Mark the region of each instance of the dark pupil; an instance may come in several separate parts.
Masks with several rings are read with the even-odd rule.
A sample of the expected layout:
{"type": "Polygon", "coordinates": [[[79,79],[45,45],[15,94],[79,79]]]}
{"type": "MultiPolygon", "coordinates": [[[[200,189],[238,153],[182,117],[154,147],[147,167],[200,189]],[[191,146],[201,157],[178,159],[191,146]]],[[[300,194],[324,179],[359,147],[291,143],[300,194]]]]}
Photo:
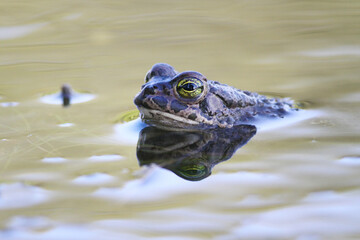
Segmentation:
{"type": "Polygon", "coordinates": [[[183,89],[187,91],[192,91],[196,89],[196,85],[193,83],[187,83],[181,87],[183,88],[183,89]]]}
{"type": "Polygon", "coordinates": [[[191,176],[196,175],[197,175],[201,173],[201,171],[193,169],[192,170],[188,170],[185,172],[189,175],[193,175],[191,176]]]}

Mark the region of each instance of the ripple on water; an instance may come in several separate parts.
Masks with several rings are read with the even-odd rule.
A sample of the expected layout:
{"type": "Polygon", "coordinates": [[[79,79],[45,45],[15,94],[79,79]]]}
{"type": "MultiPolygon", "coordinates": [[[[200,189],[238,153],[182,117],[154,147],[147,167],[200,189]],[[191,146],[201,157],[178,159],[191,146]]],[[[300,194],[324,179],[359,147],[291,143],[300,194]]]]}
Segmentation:
{"type": "MultiPolygon", "coordinates": [[[[111,239],[141,240],[145,238],[140,237],[135,234],[130,234],[126,233],[105,231],[104,229],[98,228],[91,225],[82,225],[78,224],[74,225],[62,223],[56,223],[58,224],[54,227],[45,231],[36,231],[29,229],[17,229],[19,228],[12,229],[0,230],[0,239],[23,240],[49,240],[78,239],[84,240],[111,239]]],[[[173,238],[165,238],[168,240],[180,240],[180,238],[173,238]]],[[[196,240],[193,238],[181,238],[181,240],[196,240]]],[[[162,238],[151,238],[155,240],[157,239],[159,240],[162,238]]]]}
{"type": "Polygon", "coordinates": [[[71,127],[75,125],[74,123],[61,123],[63,124],[58,124],[59,127],[71,127]]]}
{"type": "Polygon", "coordinates": [[[115,177],[108,174],[96,172],[91,174],[85,175],[80,176],[74,179],[72,182],[79,185],[98,185],[110,183],[115,181],[116,179],[115,177]]]}
{"type": "Polygon", "coordinates": [[[319,116],[323,113],[320,112],[322,111],[301,109],[301,110],[293,112],[284,118],[280,119],[266,119],[262,121],[261,121],[256,125],[259,132],[260,131],[272,131],[276,129],[280,129],[289,126],[300,123],[300,122],[308,120],[319,116]]]}
{"type": "Polygon", "coordinates": [[[14,176],[13,179],[15,179],[21,181],[30,181],[45,182],[58,181],[58,180],[63,178],[63,174],[59,172],[53,173],[55,172],[40,172],[34,171],[36,172],[26,173],[21,173],[14,176]]]}
{"type": "Polygon", "coordinates": [[[352,93],[348,94],[341,98],[336,101],[338,101],[348,103],[356,103],[360,102],[360,92],[354,92],[356,93],[352,93]]]}
{"type": "Polygon", "coordinates": [[[47,163],[63,163],[67,161],[67,159],[60,157],[45,157],[47,158],[43,158],[42,161],[42,162],[47,163]]]}
{"type": "Polygon", "coordinates": [[[32,186],[20,183],[14,183],[10,184],[0,184],[0,209],[19,208],[32,206],[47,201],[49,198],[50,192],[39,187],[32,186]],[[26,199],[26,201],[23,200],[26,199]]]}
{"type": "Polygon", "coordinates": [[[94,162],[110,162],[122,160],[123,158],[122,156],[115,154],[111,154],[107,155],[95,155],[88,158],[89,161],[94,162]]]}
{"type": "Polygon", "coordinates": [[[140,118],[137,118],[137,119],[127,122],[120,124],[115,124],[114,129],[114,134],[110,137],[112,138],[118,142],[125,145],[136,145],[138,141],[140,131],[146,126],[148,126],[146,124],[142,122],[140,118]]]}
{"type": "Polygon", "coordinates": [[[347,156],[345,157],[344,157],[337,161],[338,164],[350,166],[360,166],[360,156],[347,156]]]}
{"type": "Polygon", "coordinates": [[[231,239],[235,236],[239,239],[327,239],[326,237],[333,239],[341,239],[341,236],[354,234],[355,236],[360,228],[360,196],[359,191],[340,193],[326,191],[324,192],[311,193],[296,205],[281,208],[267,211],[254,216],[250,219],[237,227],[228,235],[226,239],[231,239]]]}
{"type": "MultiPolygon", "coordinates": [[[[73,92],[71,96],[71,104],[75,104],[87,102],[93,100],[96,96],[96,95],[88,93],[81,93],[73,92]]],[[[46,95],[40,98],[41,103],[56,105],[62,105],[63,103],[63,99],[61,95],[61,93],[53,93],[55,94],[46,95]]]]}
{"type": "Polygon", "coordinates": [[[353,45],[355,46],[340,46],[322,49],[318,49],[314,50],[304,51],[300,53],[301,55],[311,57],[332,57],[349,55],[356,56],[360,56],[360,46],[353,45]]]}
{"type": "Polygon", "coordinates": [[[51,220],[45,217],[39,216],[33,217],[19,216],[15,216],[10,219],[10,220],[7,225],[7,228],[12,229],[16,229],[17,231],[21,229],[24,230],[32,230],[32,231],[36,230],[40,230],[51,227],[53,225],[51,220]]]}
{"type": "Polygon", "coordinates": [[[0,40],[6,40],[18,38],[23,37],[32,33],[38,30],[39,30],[48,24],[49,23],[37,23],[35,24],[22,25],[16,26],[0,27],[0,40]]]}
{"type": "Polygon", "coordinates": [[[118,201],[129,201],[134,203],[145,202],[160,201],[176,195],[180,195],[186,193],[200,193],[198,192],[213,194],[216,196],[234,195],[239,196],[249,191],[254,192],[256,188],[260,191],[271,188],[281,188],[287,186],[293,182],[290,179],[276,175],[261,173],[244,172],[246,171],[231,173],[221,173],[215,174],[211,177],[199,182],[191,182],[180,178],[170,171],[153,165],[145,168],[144,174],[140,178],[128,182],[121,188],[100,188],[92,194],[95,196],[102,198],[112,199],[118,201]],[[208,188],[209,184],[213,187],[208,188]],[[233,191],[233,189],[237,189],[237,191],[233,191]]]}
{"type": "Polygon", "coordinates": [[[17,102],[4,102],[0,103],[0,105],[3,107],[15,107],[19,105],[19,103],[17,102]]]}

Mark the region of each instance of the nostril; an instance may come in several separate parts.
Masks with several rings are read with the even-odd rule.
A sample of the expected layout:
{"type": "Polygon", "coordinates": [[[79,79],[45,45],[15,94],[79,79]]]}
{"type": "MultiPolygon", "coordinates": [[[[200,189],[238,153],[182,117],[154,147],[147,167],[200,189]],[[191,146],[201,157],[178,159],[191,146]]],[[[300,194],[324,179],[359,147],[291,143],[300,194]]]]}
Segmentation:
{"type": "Polygon", "coordinates": [[[144,91],[144,95],[146,96],[147,95],[154,95],[155,93],[154,87],[146,87],[144,91]]]}
{"type": "Polygon", "coordinates": [[[154,89],[158,89],[158,88],[155,84],[153,87],[154,89]]]}

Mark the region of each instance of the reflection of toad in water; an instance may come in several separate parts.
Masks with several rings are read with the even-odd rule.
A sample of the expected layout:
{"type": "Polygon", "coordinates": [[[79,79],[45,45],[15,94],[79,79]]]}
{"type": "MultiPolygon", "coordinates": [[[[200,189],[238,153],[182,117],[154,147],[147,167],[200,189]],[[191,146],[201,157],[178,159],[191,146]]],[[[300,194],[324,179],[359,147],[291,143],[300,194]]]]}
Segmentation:
{"type": "Polygon", "coordinates": [[[162,167],[170,170],[182,178],[193,181],[201,180],[207,177],[211,174],[211,169],[217,164],[230,158],[236,150],[248,142],[256,133],[256,127],[252,125],[239,125],[229,129],[216,129],[205,131],[173,131],[165,130],[150,126],[143,129],[140,134],[137,146],[137,156],[140,166],[154,163],[162,167]]]}

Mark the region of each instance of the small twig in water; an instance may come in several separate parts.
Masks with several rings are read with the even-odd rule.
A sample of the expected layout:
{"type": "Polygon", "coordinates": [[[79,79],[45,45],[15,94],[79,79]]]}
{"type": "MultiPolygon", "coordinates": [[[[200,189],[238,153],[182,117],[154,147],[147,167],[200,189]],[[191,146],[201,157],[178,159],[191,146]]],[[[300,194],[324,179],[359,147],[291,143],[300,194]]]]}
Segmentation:
{"type": "Polygon", "coordinates": [[[70,105],[72,94],[71,86],[68,84],[63,84],[61,88],[61,95],[63,102],[63,106],[66,107],[70,106],[70,105]]]}

